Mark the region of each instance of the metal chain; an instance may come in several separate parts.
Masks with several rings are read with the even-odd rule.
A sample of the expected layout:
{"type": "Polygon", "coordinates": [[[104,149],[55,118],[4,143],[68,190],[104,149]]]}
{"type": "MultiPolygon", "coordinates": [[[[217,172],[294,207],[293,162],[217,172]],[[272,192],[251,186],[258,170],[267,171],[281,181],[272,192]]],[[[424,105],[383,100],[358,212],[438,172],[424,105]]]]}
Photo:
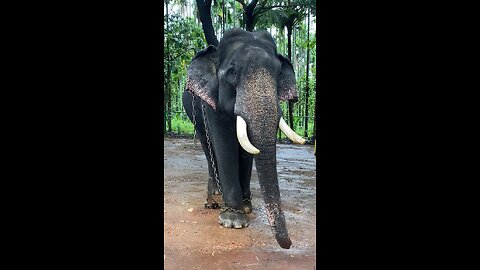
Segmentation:
{"type": "Polygon", "coordinates": [[[238,213],[245,214],[245,211],[243,210],[236,209],[223,205],[221,208],[221,212],[229,211],[238,213]]]}
{"type": "Polygon", "coordinates": [[[193,138],[194,142],[194,146],[196,146],[196,119],[195,102],[196,104],[195,100],[195,96],[192,91],[191,93],[192,95],[192,101],[193,113],[192,111],[193,116],[192,119],[193,117],[194,133],[193,138]]]}
{"type": "MultiPolygon", "coordinates": [[[[219,192],[222,196],[223,198],[223,193],[220,184],[217,171],[215,162],[210,141],[209,130],[206,117],[205,109],[203,100],[200,100],[202,109],[202,113],[203,117],[208,148],[211,162],[215,177],[215,182],[217,186],[219,192]]],[[[235,209],[227,206],[223,203],[221,208],[221,212],[229,211],[237,213],[245,214],[245,210],[235,209]]],[[[195,115],[196,117],[195,110],[195,96],[192,92],[193,99],[192,101],[193,113],[194,135],[194,141],[195,143],[196,133],[196,120],[195,115]]],[[[244,201],[248,200],[249,202],[252,198],[246,198],[248,199],[244,199],[244,201]]]]}
{"type": "Polygon", "coordinates": [[[209,136],[207,121],[206,117],[204,103],[202,99],[201,101],[202,112],[203,116],[205,129],[207,142],[208,147],[209,151],[210,159],[212,163],[212,167],[214,171],[215,179],[215,181],[217,185],[218,190],[222,196],[223,198],[223,192],[222,192],[218,177],[218,172],[217,174],[216,165],[213,156],[212,149],[209,136]]]}

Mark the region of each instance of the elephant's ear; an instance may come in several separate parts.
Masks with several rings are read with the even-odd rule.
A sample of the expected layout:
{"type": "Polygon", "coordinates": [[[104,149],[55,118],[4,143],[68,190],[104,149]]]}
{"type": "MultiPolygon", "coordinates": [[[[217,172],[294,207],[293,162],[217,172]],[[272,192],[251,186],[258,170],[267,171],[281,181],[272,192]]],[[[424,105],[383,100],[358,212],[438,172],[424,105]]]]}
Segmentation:
{"type": "Polygon", "coordinates": [[[285,57],[281,55],[277,55],[281,63],[281,69],[278,84],[278,98],[283,101],[292,101],[294,102],[298,101],[298,96],[296,84],[295,75],[291,62],[285,57]]]}
{"type": "Polygon", "coordinates": [[[187,80],[185,88],[194,94],[198,96],[216,110],[218,87],[218,83],[216,67],[217,65],[218,53],[216,47],[210,44],[206,49],[199,51],[194,57],[191,62],[187,72],[187,80]]]}

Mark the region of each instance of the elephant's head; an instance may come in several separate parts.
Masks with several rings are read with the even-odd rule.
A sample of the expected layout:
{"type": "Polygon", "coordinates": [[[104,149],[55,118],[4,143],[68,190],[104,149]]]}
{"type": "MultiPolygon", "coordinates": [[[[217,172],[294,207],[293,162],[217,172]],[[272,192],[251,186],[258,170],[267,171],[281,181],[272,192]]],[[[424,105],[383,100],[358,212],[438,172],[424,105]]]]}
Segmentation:
{"type": "Polygon", "coordinates": [[[234,29],[225,33],[217,48],[211,45],[197,54],[192,61],[189,68],[186,88],[201,98],[216,111],[236,119],[236,127],[237,135],[240,145],[248,152],[254,155],[259,180],[266,206],[268,218],[278,243],[284,248],[290,248],[291,242],[287,230],[281,205],[276,166],[276,132],[279,126],[286,135],[295,142],[304,144],[305,140],[296,134],[288,127],[283,119],[279,101],[297,101],[297,94],[295,77],[293,68],[289,60],[276,52],[276,45],[268,32],[248,32],[238,29],[234,29]]]}

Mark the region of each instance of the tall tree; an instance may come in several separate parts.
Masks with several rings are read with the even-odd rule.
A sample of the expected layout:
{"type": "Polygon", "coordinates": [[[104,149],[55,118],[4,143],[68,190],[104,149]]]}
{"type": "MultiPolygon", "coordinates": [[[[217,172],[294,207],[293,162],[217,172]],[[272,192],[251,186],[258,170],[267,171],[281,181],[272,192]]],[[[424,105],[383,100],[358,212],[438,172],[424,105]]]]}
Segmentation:
{"type": "MultiPolygon", "coordinates": [[[[287,30],[287,56],[290,61],[292,61],[292,36],[294,27],[304,19],[307,7],[315,6],[315,2],[308,0],[290,0],[286,3],[278,4],[273,3],[267,4],[268,0],[264,0],[257,6],[253,15],[257,17],[257,19],[253,19],[254,22],[258,21],[262,18],[263,24],[274,23],[282,32],[285,27],[287,30]],[[271,10],[276,8],[276,12],[270,12],[265,16],[266,12],[271,10]]],[[[290,126],[294,127],[293,115],[294,105],[293,101],[288,101],[288,121],[290,126]]],[[[236,0],[240,2],[244,0],[236,0]]]]}
{"type": "Polygon", "coordinates": [[[211,8],[212,0],[196,0],[199,15],[201,23],[202,23],[202,28],[208,45],[211,45],[218,46],[218,40],[213,26],[211,12],[211,8]]]}
{"type": "Polygon", "coordinates": [[[310,15],[307,11],[307,48],[306,69],[306,78],[305,99],[305,122],[304,137],[308,137],[308,118],[309,92],[309,66],[310,46],[309,40],[310,20],[310,15]]]}
{"type": "MultiPolygon", "coordinates": [[[[217,45],[225,30],[234,27],[242,27],[248,31],[269,30],[277,44],[277,51],[289,58],[294,66],[299,90],[299,99],[295,106],[287,103],[281,105],[284,112],[284,119],[294,128],[304,128],[309,135],[308,127],[316,129],[316,121],[310,124],[312,114],[316,120],[315,103],[315,77],[309,74],[315,72],[315,54],[310,51],[315,49],[315,39],[310,40],[309,26],[315,22],[315,3],[311,0],[292,0],[288,1],[271,0],[194,0],[164,0],[164,4],[167,9],[165,15],[165,60],[164,71],[165,77],[164,84],[164,132],[178,128],[178,115],[174,111],[182,110],[181,102],[181,93],[185,79],[188,63],[195,52],[205,47],[205,44],[217,45]],[[292,23],[292,16],[294,12],[302,13],[300,17],[292,23]],[[306,17],[307,11],[311,11],[311,17],[306,17]],[[191,35],[193,28],[195,32],[194,36],[191,35]]],[[[313,30],[311,35],[315,35],[313,30]]]]}
{"type": "Polygon", "coordinates": [[[287,5],[283,1],[267,0],[258,1],[260,0],[254,0],[247,4],[244,0],[234,0],[242,5],[243,11],[243,28],[247,31],[251,32],[254,30],[256,23],[260,21],[263,16],[269,11],[273,9],[280,8],[291,8],[298,7],[303,8],[315,6],[316,4],[314,0],[295,0],[292,2],[289,0],[287,5]]]}
{"type": "Polygon", "coordinates": [[[178,116],[177,113],[181,107],[180,100],[182,90],[181,86],[186,77],[186,68],[197,50],[205,46],[205,42],[204,35],[199,25],[195,24],[195,18],[184,16],[179,8],[176,13],[174,8],[172,13],[172,0],[165,0],[165,5],[166,9],[164,21],[165,21],[165,37],[164,57],[165,61],[164,70],[165,74],[164,87],[164,133],[171,132],[175,123],[173,118],[178,116]]]}
{"type": "MultiPolygon", "coordinates": [[[[168,124],[168,131],[171,131],[171,117],[170,113],[171,95],[170,89],[171,67],[171,63],[170,58],[168,53],[167,55],[167,68],[166,87],[166,91],[165,98],[167,100],[167,104],[165,104],[165,99],[164,101],[164,135],[167,131],[167,122],[168,124]]],[[[169,23],[169,8],[168,6],[169,0],[165,0],[166,12],[166,28],[167,34],[169,31],[169,26],[168,21],[169,23]]],[[[166,38],[166,48],[169,48],[169,35],[167,35],[166,38]]]]}
{"type": "Polygon", "coordinates": [[[238,2],[242,5],[244,15],[243,22],[243,26],[246,31],[248,31],[252,32],[254,28],[254,10],[258,2],[258,0],[254,0],[248,4],[246,4],[244,0],[235,0],[238,2]]]}
{"type": "MultiPolygon", "coordinates": [[[[316,108],[317,106],[314,106],[314,120],[313,133],[315,137],[316,135],[316,126],[317,118],[316,111],[317,113],[316,108]]],[[[314,87],[315,87],[316,90],[316,83],[314,87]]],[[[316,105],[316,103],[314,104],[316,105]]]]}
{"type": "MultiPolygon", "coordinates": [[[[292,60],[291,56],[292,46],[292,40],[291,42],[292,36],[293,28],[297,23],[301,21],[303,14],[300,9],[296,8],[286,8],[285,11],[287,15],[285,22],[284,20],[284,25],[287,29],[287,42],[288,58],[291,62],[292,60]]],[[[290,127],[294,127],[293,116],[293,110],[294,102],[292,101],[288,101],[289,123],[290,127]]],[[[290,0],[289,0],[288,4],[290,7],[290,0]]]]}
{"type": "Polygon", "coordinates": [[[223,0],[222,3],[222,37],[225,31],[225,25],[227,18],[227,12],[225,2],[225,0],[223,0]]]}

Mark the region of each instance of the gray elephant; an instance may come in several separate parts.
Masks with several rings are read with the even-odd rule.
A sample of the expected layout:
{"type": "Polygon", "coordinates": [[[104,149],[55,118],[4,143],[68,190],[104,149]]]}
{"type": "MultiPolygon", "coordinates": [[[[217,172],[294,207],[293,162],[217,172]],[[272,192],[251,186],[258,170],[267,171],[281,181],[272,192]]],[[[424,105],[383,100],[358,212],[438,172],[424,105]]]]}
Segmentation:
{"type": "Polygon", "coordinates": [[[288,59],[278,54],[274,40],[268,32],[249,32],[239,29],[232,29],[225,33],[217,48],[211,45],[196,54],[189,66],[186,88],[183,94],[183,104],[188,116],[195,126],[196,132],[207,158],[211,181],[219,186],[219,190],[223,196],[223,203],[218,222],[226,227],[241,228],[248,226],[248,213],[252,211],[250,185],[253,159],[255,159],[256,168],[269,222],[276,239],[281,247],[288,249],[292,243],[288,234],[284,214],[282,210],[276,164],[276,134],[278,127],[294,142],[302,144],[306,141],[290,129],[283,119],[279,101],[297,101],[296,81],[293,68],[288,59]]]}

